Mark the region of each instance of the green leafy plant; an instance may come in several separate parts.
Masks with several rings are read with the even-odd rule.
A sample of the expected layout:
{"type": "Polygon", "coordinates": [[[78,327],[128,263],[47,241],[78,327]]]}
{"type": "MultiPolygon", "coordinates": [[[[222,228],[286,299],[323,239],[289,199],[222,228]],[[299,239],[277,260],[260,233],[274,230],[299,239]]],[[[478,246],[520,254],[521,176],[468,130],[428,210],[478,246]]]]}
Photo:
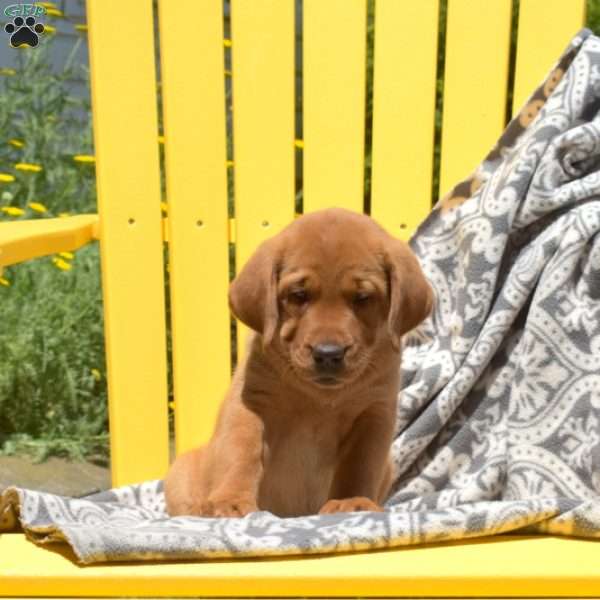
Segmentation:
{"type": "MultiPolygon", "coordinates": [[[[108,455],[107,412],[102,313],[98,248],[94,244],[74,254],[67,253],[6,268],[0,280],[0,450],[5,453],[33,453],[39,460],[50,454],[60,454],[75,458],[93,457],[104,461],[108,455]]],[[[36,49],[18,49],[18,66],[13,70],[4,69],[0,85],[0,184],[0,222],[96,211],[90,106],[89,97],[78,98],[71,94],[71,81],[76,77],[87,79],[87,73],[72,63],[81,39],[76,41],[63,69],[55,71],[49,61],[52,38],[45,38],[36,49]]]]}

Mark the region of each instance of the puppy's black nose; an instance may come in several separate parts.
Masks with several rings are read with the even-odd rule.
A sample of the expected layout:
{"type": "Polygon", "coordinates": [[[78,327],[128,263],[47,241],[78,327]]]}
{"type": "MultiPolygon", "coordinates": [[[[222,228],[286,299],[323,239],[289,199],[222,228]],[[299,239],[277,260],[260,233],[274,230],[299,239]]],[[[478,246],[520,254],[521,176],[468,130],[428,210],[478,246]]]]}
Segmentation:
{"type": "Polygon", "coordinates": [[[318,371],[331,373],[337,371],[342,367],[346,348],[338,344],[326,343],[315,345],[312,350],[313,359],[318,371]]]}

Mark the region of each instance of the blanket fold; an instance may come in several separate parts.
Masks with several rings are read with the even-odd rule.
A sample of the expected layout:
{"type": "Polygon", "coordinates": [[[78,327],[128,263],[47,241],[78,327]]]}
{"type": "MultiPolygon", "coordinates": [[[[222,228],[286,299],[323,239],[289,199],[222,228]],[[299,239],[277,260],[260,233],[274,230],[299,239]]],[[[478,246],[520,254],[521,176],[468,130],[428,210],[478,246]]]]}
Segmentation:
{"type": "Polygon", "coordinates": [[[507,532],[542,533],[600,537],[600,152],[600,39],[583,29],[576,37],[476,171],[441,199],[410,241],[435,291],[438,302],[432,316],[406,338],[403,359],[403,389],[398,399],[397,434],[394,443],[395,481],[383,513],[348,513],[283,519],[262,510],[240,519],[167,518],[161,481],[151,481],[76,499],[12,487],[0,496],[0,532],[21,529],[36,543],[69,542],[82,564],[104,561],[260,556],[342,552],[466,538],[507,532]]]}

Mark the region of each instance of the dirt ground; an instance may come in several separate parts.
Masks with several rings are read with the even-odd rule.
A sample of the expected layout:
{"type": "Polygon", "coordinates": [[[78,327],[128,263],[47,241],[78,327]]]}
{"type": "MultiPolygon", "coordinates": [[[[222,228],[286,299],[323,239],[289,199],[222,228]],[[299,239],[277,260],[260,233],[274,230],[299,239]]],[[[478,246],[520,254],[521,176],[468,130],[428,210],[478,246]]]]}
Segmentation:
{"type": "MultiPolygon", "coordinates": [[[[77,462],[62,458],[52,457],[39,464],[35,464],[31,458],[23,456],[0,456],[0,492],[9,486],[15,486],[67,496],[78,497],[111,488],[110,468],[101,466],[88,462],[77,462]]],[[[169,445],[171,458],[175,455],[175,440],[171,437],[169,445]]]]}
{"type": "Polygon", "coordinates": [[[111,488],[110,469],[86,462],[73,462],[65,459],[53,457],[40,464],[35,464],[31,458],[16,456],[0,456],[0,492],[8,486],[14,486],[49,492],[60,495],[76,497],[111,488]]]}

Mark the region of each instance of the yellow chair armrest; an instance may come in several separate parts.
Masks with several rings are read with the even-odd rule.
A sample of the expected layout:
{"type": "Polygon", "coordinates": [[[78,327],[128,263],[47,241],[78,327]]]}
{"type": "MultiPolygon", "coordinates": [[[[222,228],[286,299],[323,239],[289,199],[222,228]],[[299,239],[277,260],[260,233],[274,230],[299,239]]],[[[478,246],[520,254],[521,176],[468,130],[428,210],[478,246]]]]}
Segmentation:
{"type": "Polygon", "coordinates": [[[74,250],[95,239],[99,239],[99,215],[89,214],[62,218],[19,221],[0,223],[0,268],[23,261],[64,251],[74,250]]]}

